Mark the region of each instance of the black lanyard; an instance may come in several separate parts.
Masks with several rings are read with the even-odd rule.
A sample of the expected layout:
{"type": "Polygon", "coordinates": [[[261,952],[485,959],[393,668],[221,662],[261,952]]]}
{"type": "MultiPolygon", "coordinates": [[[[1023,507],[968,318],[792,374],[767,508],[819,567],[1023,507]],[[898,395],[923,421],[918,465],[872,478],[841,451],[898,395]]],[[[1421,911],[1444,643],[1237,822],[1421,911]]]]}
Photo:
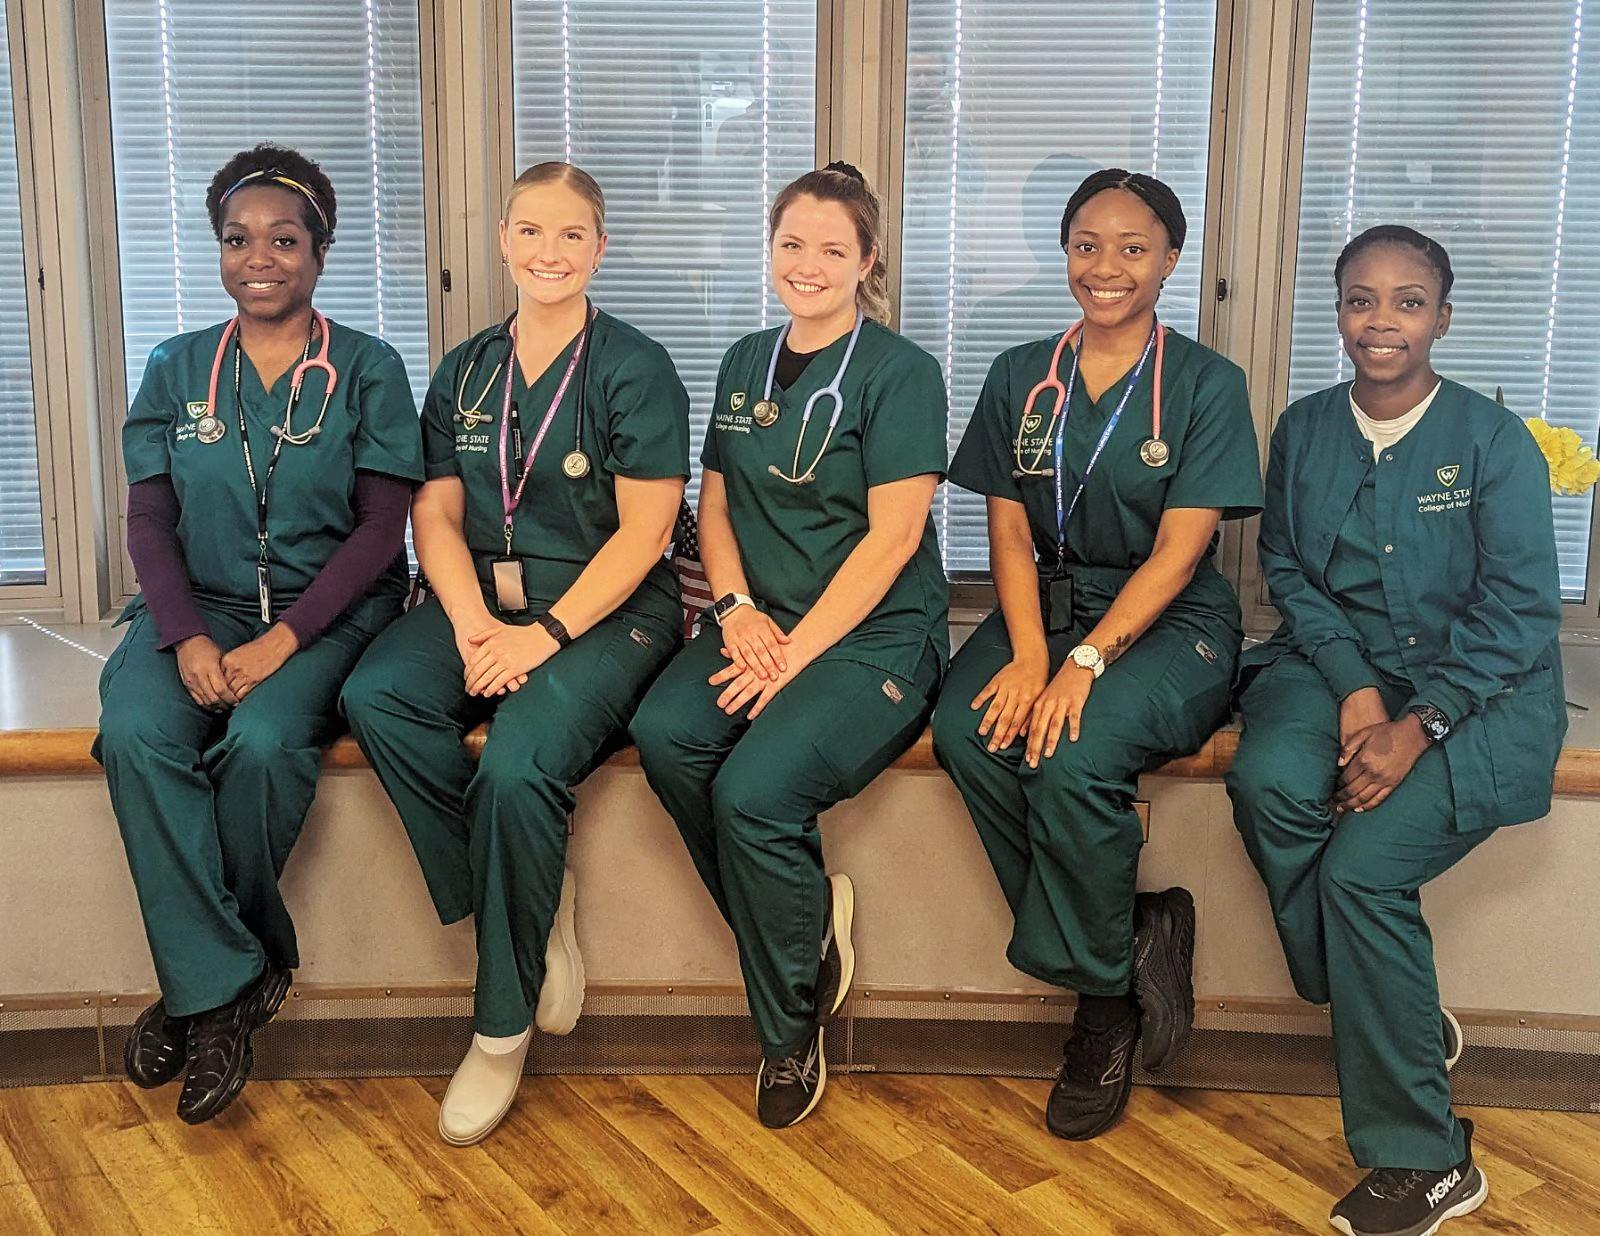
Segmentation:
{"type": "MultiPolygon", "coordinates": [[[[257,511],[258,554],[257,573],[259,616],[263,623],[272,623],[271,581],[268,548],[268,509],[270,484],[283,450],[285,439],[283,433],[275,434],[276,441],[264,475],[258,484],[242,396],[242,344],[235,338],[234,387],[242,452],[257,511]]],[[[301,364],[309,355],[311,340],[309,334],[301,364]]]]}

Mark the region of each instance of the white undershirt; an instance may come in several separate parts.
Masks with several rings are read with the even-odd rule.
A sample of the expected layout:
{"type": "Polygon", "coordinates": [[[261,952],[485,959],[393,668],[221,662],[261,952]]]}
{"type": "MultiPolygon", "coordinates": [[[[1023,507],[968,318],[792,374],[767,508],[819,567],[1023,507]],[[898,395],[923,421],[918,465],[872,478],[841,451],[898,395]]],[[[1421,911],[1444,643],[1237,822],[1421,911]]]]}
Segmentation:
{"type": "Polygon", "coordinates": [[[1422,401],[1400,417],[1384,420],[1375,419],[1366,414],[1355,401],[1353,382],[1350,391],[1350,405],[1358,430],[1365,439],[1372,443],[1375,462],[1383,450],[1394,445],[1415,427],[1436,397],[1443,383],[1439,382],[1422,401]]]}

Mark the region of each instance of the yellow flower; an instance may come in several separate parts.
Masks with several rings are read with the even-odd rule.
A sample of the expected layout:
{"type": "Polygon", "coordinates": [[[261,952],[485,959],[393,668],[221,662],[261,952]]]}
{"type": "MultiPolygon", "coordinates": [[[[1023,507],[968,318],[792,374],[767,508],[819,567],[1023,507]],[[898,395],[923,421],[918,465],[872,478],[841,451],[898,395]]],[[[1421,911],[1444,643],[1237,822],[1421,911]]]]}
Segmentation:
{"type": "Polygon", "coordinates": [[[1576,432],[1569,427],[1555,427],[1538,418],[1529,418],[1525,422],[1540,448],[1549,467],[1551,489],[1554,493],[1571,496],[1586,493],[1600,480],[1600,462],[1592,448],[1583,443],[1576,432]]]}

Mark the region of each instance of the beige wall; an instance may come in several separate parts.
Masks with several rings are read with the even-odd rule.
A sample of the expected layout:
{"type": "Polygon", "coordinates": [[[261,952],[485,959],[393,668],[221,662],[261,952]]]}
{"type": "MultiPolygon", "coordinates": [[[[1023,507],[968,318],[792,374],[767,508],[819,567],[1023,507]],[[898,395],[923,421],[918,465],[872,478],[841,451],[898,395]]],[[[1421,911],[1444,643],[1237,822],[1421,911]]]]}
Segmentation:
{"type": "MultiPolygon", "coordinates": [[[[823,820],[830,866],[850,872],[858,888],[858,985],[978,992],[1047,991],[1003,962],[1009,915],[953,785],[940,773],[892,772],[823,820]]],[[[1600,924],[1592,915],[1593,806],[1566,800],[1545,821],[1503,831],[1425,891],[1445,1000],[1460,1008],[1600,1015],[1600,924]]],[[[153,991],[154,980],[105,787],[98,777],[8,779],[0,784],[0,882],[0,995],[153,991]]],[[[352,986],[471,981],[474,954],[470,923],[439,928],[400,825],[371,773],[328,774],[284,880],[302,934],[302,982],[352,986]]],[[[635,768],[598,771],[582,793],[572,854],[579,883],[579,930],[591,982],[737,983],[734,948],[672,827],[635,768]]],[[[1148,778],[1143,789],[1152,804],[1151,839],[1141,864],[1141,886],[1187,885],[1200,906],[1195,985],[1202,997],[1270,998],[1292,996],[1263,895],[1232,826],[1226,795],[1219,784],[1148,778]]]]}

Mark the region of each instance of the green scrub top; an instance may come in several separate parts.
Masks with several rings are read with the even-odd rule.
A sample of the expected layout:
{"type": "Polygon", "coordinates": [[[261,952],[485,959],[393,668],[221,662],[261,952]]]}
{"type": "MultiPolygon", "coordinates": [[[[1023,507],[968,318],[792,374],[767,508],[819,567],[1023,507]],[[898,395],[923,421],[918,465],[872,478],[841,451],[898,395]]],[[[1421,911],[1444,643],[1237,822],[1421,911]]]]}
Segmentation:
{"type": "Polygon", "coordinates": [[[1460,831],[1538,819],[1549,811],[1553,770],[1567,726],[1559,642],[1561,603],[1547,464],[1522,419],[1482,395],[1445,379],[1435,400],[1413,429],[1374,460],[1371,443],[1361,436],[1350,409],[1350,382],[1328,388],[1297,401],[1284,412],[1273,434],[1259,552],[1268,591],[1283,621],[1270,640],[1245,652],[1240,663],[1247,674],[1291,649],[1312,660],[1338,698],[1379,682],[1390,641],[1399,654],[1399,677],[1415,687],[1409,704],[1430,704],[1448,715],[1454,728],[1444,743],[1460,831]],[[1335,550],[1368,485],[1372,492],[1373,552],[1388,632],[1371,630],[1379,594],[1367,589],[1368,613],[1360,620],[1339,599],[1342,569],[1335,550]]]}
{"type": "Polygon", "coordinates": [[[1360,638],[1373,667],[1392,679],[1405,680],[1406,670],[1384,593],[1376,529],[1376,470],[1369,471],[1335,539],[1326,574],[1331,597],[1345,610],[1360,638]]]}
{"type": "MultiPolygon", "coordinates": [[[[795,464],[806,399],[831,384],[849,344],[848,333],[816,354],[789,390],[771,392],[781,411],[775,425],[757,426],[752,408],[764,395],[768,365],[781,329],[774,328],[741,338],[723,359],[701,462],[723,475],[731,520],[751,594],[787,630],[812,609],[845,560],[869,530],[868,489],[927,473],[943,477],[946,468],[947,398],[939,363],[907,339],[867,319],[842,382],[843,409],[830,440],[826,436],[835,405],[831,395],[817,400],[795,464]],[[771,465],[791,476],[802,475],[815,459],[815,481],[796,485],[768,472],[771,465]]],[[[917,550],[871,613],[820,658],[854,661],[912,680],[930,646],[942,665],[948,658],[948,586],[930,513],[917,550]]]]}
{"type": "MultiPolygon", "coordinates": [[[[512,552],[523,560],[529,603],[539,609],[557,602],[619,526],[614,478],[655,479],[688,477],[688,395],[665,349],[626,323],[600,310],[591,327],[588,358],[582,358],[540,447],[514,517],[512,552]],[[583,388],[582,448],[592,463],[587,477],[566,477],[560,464],[576,443],[580,384],[583,388]]],[[[509,342],[503,337],[489,342],[465,379],[466,410],[481,406],[484,419],[463,415],[456,398],[474,345],[502,330],[497,326],[482,330],[446,355],[435,372],[424,403],[422,420],[427,479],[458,476],[466,488],[465,536],[486,585],[491,578],[488,562],[505,553],[499,446],[509,342]]],[[[577,345],[576,337],[530,386],[512,360],[512,396],[518,412],[525,453],[532,444],[577,345]]],[[[682,625],[682,612],[675,576],[664,558],[619,609],[682,625]]],[[[520,460],[513,461],[508,437],[513,492],[520,460]]]]}
{"type": "MultiPolygon", "coordinates": [[[[1219,508],[1224,519],[1244,518],[1261,510],[1262,492],[1258,450],[1243,372],[1226,358],[1168,328],[1162,380],[1162,436],[1171,452],[1160,468],[1144,464],[1138,448],[1151,437],[1154,354],[1149,358],[1066,528],[1066,565],[1132,571],[1149,559],[1162,515],[1168,508],[1219,508]]],[[[1047,376],[1059,334],[1008,349],[995,358],[950,470],[951,481],[977,493],[1022,503],[1027,512],[1042,573],[1056,566],[1058,536],[1054,477],[1012,476],[1018,467],[1016,439],[1030,390],[1047,376]]],[[[1069,504],[1092,454],[1131,377],[1133,369],[1091,401],[1081,380],[1074,384],[1064,432],[1063,509],[1069,504]]],[[[1225,579],[1210,565],[1215,539],[1194,578],[1172,606],[1237,614],[1237,601],[1225,579]]],[[[1028,467],[1052,468],[1055,444],[1048,436],[1055,392],[1043,390],[1023,428],[1021,458],[1028,467]]],[[[1071,357],[1064,352],[1058,371],[1062,384],[1069,379],[1071,357]]]]}
{"type": "MultiPolygon", "coordinates": [[[[211,370],[225,323],[170,338],[153,350],[123,429],[123,454],[129,483],[169,474],[180,504],[178,535],[196,598],[246,613],[257,609],[257,507],[243,455],[233,383],[233,342],[219,372],[216,414],[226,428],[221,439],[207,444],[196,433],[205,408],[211,370]]],[[[423,478],[417,411],[404,364],[394,348],[380,339],[330,321],[329,359],[338,376],[321,430],[304,445],[285,443],[268,488],[268,550],[275,612],[280,614],[300,595],[357,525],[353,504],[355,472],[360,469],[417,482],[423,478]]],[[[266,391],[247,355],[241,357],[239,389],[258,483],[264,481],[276,441],[270,429],[282,423],[292,383],[292,366],[266,391]]],[[[326,372],[308,370],[294,414],[293,431],[302,433],[314,423],[326,392],[326,372]]],[[[404,595],[407,565],[397,556],[368,599],[404,595]]],[[[351,615],[361,621],[359,603],[351,615]]]]}

